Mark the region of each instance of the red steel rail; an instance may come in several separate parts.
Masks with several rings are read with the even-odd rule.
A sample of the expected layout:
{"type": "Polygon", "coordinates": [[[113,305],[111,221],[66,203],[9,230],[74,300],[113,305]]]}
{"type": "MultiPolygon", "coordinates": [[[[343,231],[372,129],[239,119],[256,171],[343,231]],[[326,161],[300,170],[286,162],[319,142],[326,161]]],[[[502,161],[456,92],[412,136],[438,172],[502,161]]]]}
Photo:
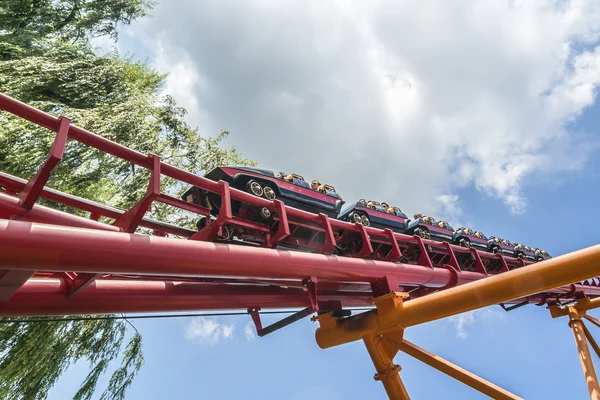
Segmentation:
{"type": "MultiPolygon", "coordinates": [[[[162,162],[158,156],[142,154],[71,124],[67,117],[56,118],[0,93],[0,108],[57,133],[55,143],[45,163],[29,181],[0,172],[0,315],[8,316],[246,308],[250,309],[292,307],[348,307],[368,304],[368,298],[401,289],[414,298],[532,264],[523,260],[345,222],[286,206],[279,200],[272,201],[229,187],[227,183],[213,181],[162,162]],[[148,169],[151,175],[146,194],[130,210],[120,210],[46,187],[49,176],[60,161],[67,140],[74,140],[148,169]],[[161,175],[219,194],[223,201],[217,218],[198,231],[147,218],[145,214],[153,202],[158,201],[189,212],[209,216],[209,210],[164,194],[160,189],[161,175]],[[272,224],[245,218],[232,212],[233,200],[251,207],[266,207],[275,215],[272,224]],[[88,212],[88,219],[36,204],[39,197],[88,212]],[[252,243],[233,241],[220,243],[224,230],[232,226],[252,243]],[[153,229],[157,236],[135,234],[137,227],[153,229]],[[98,222],[99,216],[113,219],[112,223],[98,222]]],[[[554,304],[584,297],[600,297],[597,280],[554,289],[522,299],[513,299],[512,303],[554,304]]]]}

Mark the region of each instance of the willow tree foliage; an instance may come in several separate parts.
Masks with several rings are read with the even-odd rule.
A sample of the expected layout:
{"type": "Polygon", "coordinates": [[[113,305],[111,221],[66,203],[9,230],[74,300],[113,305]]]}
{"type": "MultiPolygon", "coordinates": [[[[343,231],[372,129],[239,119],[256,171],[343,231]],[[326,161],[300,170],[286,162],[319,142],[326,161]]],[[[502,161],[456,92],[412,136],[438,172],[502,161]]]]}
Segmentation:
{"type": "MultiPolygon", "coordinates": [[[[233,148],[223,148],[221,142],[229,133],[223,130],[215,137],[204,137],[184,121],[186,111],[177,105],[173,98],[162,94],[165,77],[143,63],[115,54],[100,56],[94,53],[89,40],[92,36],[105,35],[116,38],[117,26],[147,15],[151,2],[142,0],[0,0],[0,91],[55,116],[67,116],[74,124],[145,154],[157,154],[164,161],[199,174],[222,164],[256,164],[244,158],[233,148]]],[[[125,345],[128,323],[120,319],[69,321],[65,316],[65,321],[53,321],[17,323],[5,318],[0,324],[0,399],[43,399],[65,370],[77,360],[88,361],[90,369],[74,399],[90,399],[96,391],[98,379],[112,369],[108,385],[103,389],[101,400],[123,399],[126,390],[143,364],[142,337],[135,329],[125,345]]],[[[143,195],[149,179],[149,171],[74,141],[68,141],[62,161],[53,172],[48,186],[83,197],[119,207],[130,207],[143,195]]],[[[33,175],[47,156],[55,136],[52,132],[0,111],[0,170],[28,179],[33,175]]],[[[152,210],[155,217],[192,224],[184,215],[172,215],[173,209],[158,206],[152,210]]],[[[178,195],[185,187],[163,176],[162,192],[178,195]]]]}
{"type": "Polygon", "coordinates": [[[83,40],[93,36],[108,36],[116,39],[118,23],[128,24],[135,19],[146,16],[154,2],[145,0],[3,0],[0,3],[0,28],[5,36],[5,40],[17,43],[22,46],[28,47],[41,38],[52,36],[70,41],[83,40]]]}
{"type": "MultiPolygon", "coordinates": [[[[117,358],[121,352],[122,342],[126,333],[126,322],[111,320],[90,320],[92,321],[58,322],[3,323],[0,327],[0,346],[5,349],[0,360],[0,399],[45,399],[48,391],[68,367],[76,360],[84,359],[90,362],[90,371],[74,397],[75,400],[90,399],[95,391],[98,379],[107,369],[111,361],[117,358]]],[[[116,369],[110,379],[108,386],[101,395],[100,399],[124,399],[126,390],[143,364],[141,335],[136,331],[128,343],[122,355],[121,366],[116,369]]]]}
{"type": "MultiPolygon", "coordinates": [[[[220,147],[220,142],[229,132],[223,131],[215,137],[204,137],[184,122],[185,110],[176,105],[174,98],[160,94],[165,76],[159,74],[143,63],[113,55],[98,57],[86,45],[56,44],[39,54],[38,49],[21,57],[8,45],[0,43],[0,54],[13,53],[12,57],[0,60],[0,87],[3,92],[55,116],[64,115],[70,118],[72,123],[145,154],[157,154],[164,161],[197,173],[225,164],[254,164],[249,160],[245,159],[233,148],[228,149],[220,147]]],[[[48,185],[66,192],[120,207],[129,207],[142,196],[148,183],[150,171],[73,141],[68,141],[62,161],[54,171],[48,185]]],[[[51,148],[55,135],[45,129],[4,113],[0,117],[0,170],[26,178],[33,175],[51,148]]],[[[163,177],[163,191],[175,194],[175,182],[163,177]]],[[[168,211],[165,207],[157,207],[152,211],[160,218],[165,218],[168,211]]]]}

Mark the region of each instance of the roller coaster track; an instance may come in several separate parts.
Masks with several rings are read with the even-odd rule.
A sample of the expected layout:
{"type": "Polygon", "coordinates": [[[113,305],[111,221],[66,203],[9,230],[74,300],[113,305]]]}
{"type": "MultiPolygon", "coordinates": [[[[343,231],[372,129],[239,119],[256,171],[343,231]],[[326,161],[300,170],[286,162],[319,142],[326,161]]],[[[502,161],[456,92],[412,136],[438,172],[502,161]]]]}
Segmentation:
{"type": "MultiPolygon", "coordinates": [[[[433,301],[446,293],[476,293],[480,289],[507,282],[512,284],[488,301],[465,302],[462,307],[427,317],[419,323],[487,305],[500,304],[506,309],[528,304],[548,306],[555,310],[600,298],[599,267],[591,272],[583,268],[564,279],[546,279],[514,289],[514,278],[528,279],[536,273],[556,276],[559,267],[565,269],[565,255],[537,263],[351,223],[306,212],[229,187],[225,181],[216,182],[162,162],[158,155],[145,155],[71,124],[67,117],[56,118],[0,93],[0,108],[55,133],[55,141],[46,161],[29,181],[0,172],[0,316],[37,316],[197,310],[245,309],[252,318],[261,337],[303,317],[315,314],[321,326],[317,333],[318,344],[323,348],[359,339],[364,340],[390,398],[408,398],[392,361],[394,352],[402,350],[432,365],[436,362],[422,350],[395,335],[412,324],[392,316],[410,305],[433,301]],[[131,209],[122,210],[71,195],[46,186],[52,171],[61,160],[67,139],[76,141],[149,170],[150,176],[147,192],[131,209]],[[211,210],[161,193],[160,176],[172,177],[186,186],[195,186],[221,195],[222,203],[218,216],[199,231],[144,217],[154,201],[209,218],[211,210]],[[274,217],[270,224],[232,214],[232,200],[251,206],[268,208],[274,217]],[[299,308],[297,313],[270,327],[262,327],[258,312],[266,308],[299,308]],[[237,238],[222,240],[228,226],[240,227],[252,234],[252,241],[237,238]],[[40,198],[78,210],[83,217],[39,204],[40,198]],[[377,309],[348,318],[347,308],[369,306],[377,309]],[[388,349],[388,359],[377,359],[373,354],[382,346],[388,349]],[[381,342],[384,337],[394,343],[395,351],[381,342]],[[154,234],[143,233],[137,228],[146,228],[154,234]]],[[[495,398],[518,398],[474,376],[468,377],[456,367],[447,362],[442,366],[455,372],[445,372],[495,398]]],[[[595,248],[581,257],[592,257],[599,266],[600,249],[595,248]]]]}

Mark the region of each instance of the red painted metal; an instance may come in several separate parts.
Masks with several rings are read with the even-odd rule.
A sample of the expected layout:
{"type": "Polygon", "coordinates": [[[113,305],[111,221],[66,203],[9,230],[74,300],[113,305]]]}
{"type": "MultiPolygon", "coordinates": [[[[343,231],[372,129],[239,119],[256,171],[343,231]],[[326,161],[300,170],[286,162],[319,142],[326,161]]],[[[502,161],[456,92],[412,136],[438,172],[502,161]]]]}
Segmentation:
{"type": "MultiPolygon", "coordinates": [[[[173,281],[157,281],[106,279],[99,279],[92,283],[74,299],[67,297],[69,286],[63,279],[47,278],[42,279],[32,278],[8,302],[0,305],[0,316],[68,315],[87,314],[184,311],[201,310],[218,310],[247,309],[249,304],[261,308],[293,308],[310,306],[310,299],[306,292],[301,289],[287,289],[275,287],[263,287],[251,285],[229,285],[196,283],[173,281]]],[[[318,296],[320,301],[340,301],[344,307],[366,307],[370,296],[368,294],[321,291],[318,296]]]]}
{"type": "Polygon", "coordinates": [[[60,161],[62,158],[69,130],[70,120],[67,118],[61,117],[57,134],[49,155],[46,161],[34,176],[27,184],[20,193],[19,196],[21,206],[25,209],[31,209],[37,200],[43,188],[47,182],[52,171],[60,161]]]}
{"type": "MultiPolygon", "coordinates": [[[[56,118],[0,93],[0,108],[56,132],[55,144],[47,161],[29,182],[0,172],[0,259],[0,310],[3,315],[34,315],[48,313],[93,313],[231,308],[316,307],[325,302],[341,306],[363,304],[368,296],[402,288],[411,293],[411,298],[532,264],[521,260],[329,218],[286,206],[279,200],[271,201],[188,172],[160,161],[158,156],[142,154],[71,124],[67,118],[56,118]],[[67,137],[150,170],[151,176],[146,194],[129,210],[119,210],[44,187],[52,170],[60,160],[67,137]],[[160,191],[161,174],[175,179],[185,186],[195,186],[220,195],[222,204],[216,219],[211,222],[207,208],[173,198],[160,191]],[[205,227],[197,231],[150,219],[144,216],[155,200],[208,218],[205,227]],[[233,212],[232,201],[256,208],[266,207],[273,215],[272,220],[259,222],[233,212]],[[89,220],[35,204],[38,196],[89,212],[89,220]],[[230,233],[258,242],[252,245],[214,243],[230,233]],[[133,234],[138,226],[152,229],[157,236],[133,234]],[[309,284],[310,297],[304,290],[309,279],[318,283],[319,291],[309,284]],[[100,216],[114,219],[113,225],[97,222],[100,216]],[[179,236],[190,240],[161,237],[167,234],[179,236]],[[125,274],[135,275],[138,280],[122,279],[125,274]],[[348,241],[346,250],[340,246],[342,240],[348,241]]],[[[541,304],[563,301],[582,296],[600,296],[598,285],[575,284],[527,298],[530,303],[541,304]]]]}
{"type": "Polygon", "coordinates": [[[151,206],[152,202],[158,198],[161,194],[160,181],[160,167],[161,165],[160,158],[154,155],[149,157],[152,163],[151,175],[147,190],[143,198],[137,202],[134,206],[115,221],[114,225],[120,227],[126,232],[132,233],[136,230],[144,216],[151,206]]]}
{"type": "Polygon", "coordinates": [[[276,206],[276,210],[278,217],[279,225],[276,233],[272,239],[269,247],[275,248],[280,241],[285,239],[290,236],[291,233],[287,217],[287,214],[285,206],[283,202],[279,200],[275,201],[276,206]]]}
{"type": "Polygon", "coordinates": [[[402,252],[399,247],[398,243],[395,239],[393,231],[389,229],[385,229],[384,231],[388,237],[389,240],[391,244],[391,247],[390,251],[386,257],[385,256],[385,261],[395,262],[401,260],[402,256],[402,252]]]}
{"type": "Polygon", "coordinates": [[[79,217],[65,212],[59,211],[40,205],[36,205],[30,210],[25,210],[20,206],[18,198],[0,193],[0,217],[13,220],[32,221],[47,224],[60,225],[110,231],[121,231],[118,227],[79,217]]]}
{"type": "Polygon", "coordinates": [[[66,295],[69,297],[74,297],[98,278],[102,276],[102,274],[96,273],[80,273],[75,275],[72,279],[71,284],[67,291],[66,295]]]}
{"type": "MultiPolygon", "coordinates": [[[[86,199],[64,193],[45,187],[41,191],[40,197],[49,200],[91,213],[90,214],[90,220],[98,221],[100,216],[117,219],[125,213],[125,211],[111,207],[86,199]]],[[[143,217],[140,226],[184,237],[190,237],[195,231],[174,225],[143,217]]],[[[20,192],[26,184],[26,180],[1,172],[0,173],[0,186],[7,188],[6,192],[15,194],[20,192]]],[[[76,224],[87,224],[86,219],[69,219],[72,214],[67,214],[63,217],[56,217],[56,211],[49,208],[44,208],[54,217],[49,217],[53,222],[49,221],[45,221],[35,216],[27,220],[73,226],[80,226],[76,224]]],[[[11,196],[3,196],[0,190],[0,201],[6,201],[7,203],[0,205],[0,217],[11,219],[24,213],[23,209],[10,206],[14,201],[11,196]]],[[[97,229],[118,230],[105,224],[96,225],[97,229]]],[[[35,206],[39,209],[42,206],[35,206]]],[[[190,202],[186,204],[191,206],[190,202]]]]}
{"type": "MultiPolygon", "coordinates": [[[[58,227],[27,222],[0,220],[0,268],[23,269],[37,268],[41,270],[58,272],[63,271],[134,274],[171,275],[197,277],[246,277],[280,279],[303,279],[313,276],[325,280],[349,282],[374,282],[387,275],[394,276],[403,284],[439,287],[446,285],[449,278],[449,272],[443,269],[427,268],[418,265],[396,264],[382,261],[332,256],[245,246],[196,241],[189,241],[89,229],[58,227]]],[[[480,275],[464,272],[476,280],[480,275]]]]}
{"type": "MultiPolygon", "coordinates": [[[[387,262],[234,245],[182,240],[79,228],[62,227],[26,222],[0,220],[0,268],[15,270],[30,270],[36,268],[42,271],[60,272],[67,271],[140,275],[196,277],[223,277],[269,279],[292,279],[302,280],[312,276],[317,277],[319,281],[350,282],[377,282],[387,276],[394,278],[403,286],[415,285],[432,288],[446,287],[453,278],[452,273],[444,268],[429,268],[416,265],[396,264],[387,262]]],[[[483,274],[472,272],[461,272],[458,285],[483,278],[483,274]]],[[[573,294],[571,287],[556,289],[550,292],[573,294]]],[[[600,294],[600,290],[581,286],[593,296],[600,294]]]]}
{"type": "Polygon", "coordinates": [[[361,224],[355,224],[360,234],[362,243],[362,247],[359,253],[353,256],[359,258],[363,258],[373,253],[374,250],[369,237],[364,226],[361,224]]]}
{"type": "Polygon", "coordinates": [[[35,274],[36,270],[11,270],[7,269],[5,270],[0,270],[0,304],[6,302],[35,274]]]}

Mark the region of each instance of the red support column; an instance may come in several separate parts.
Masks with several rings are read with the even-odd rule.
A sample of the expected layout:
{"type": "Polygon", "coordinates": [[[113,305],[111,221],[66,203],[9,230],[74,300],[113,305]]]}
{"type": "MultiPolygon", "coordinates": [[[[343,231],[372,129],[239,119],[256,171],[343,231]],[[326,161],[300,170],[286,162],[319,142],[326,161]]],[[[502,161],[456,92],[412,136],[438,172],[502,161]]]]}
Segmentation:
{"type": "Polygon", "coordinates": [[[126,232],[131,233],[135,232],[141,221],[155,199],[160,196],[161,192],[160,186],[161,166],[160,158],[155,155],[150,155],[149,157],[152,161],[153,166],[149,183],[147,190],[143,198],[114,222],[114,225],[121,228],[126,232]]]}
{"type": "Polygon", "coordinates": [[[64,150],[70,126],[70,119],[61,116],[59,126],[55,140],[49,155],[47,159],[43,165],[29,182],[28,182],[19,195],[21,207],[28,210],[32,208],[49,178],[52,171],[61,160],[64,150]]]}

